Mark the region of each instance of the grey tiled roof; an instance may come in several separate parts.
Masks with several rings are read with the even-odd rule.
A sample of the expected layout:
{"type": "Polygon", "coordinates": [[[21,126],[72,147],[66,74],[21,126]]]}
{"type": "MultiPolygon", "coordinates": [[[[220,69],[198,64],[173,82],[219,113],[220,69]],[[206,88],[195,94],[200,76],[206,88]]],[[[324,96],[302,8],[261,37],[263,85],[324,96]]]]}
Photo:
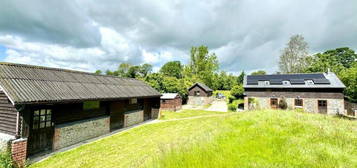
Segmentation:
{"type": "Polygon", "coordinates": [[[317,73],[295,74],[287,74],[265,75],[255,75],[257,76],[251,75],[245,76],[244,81],[244,88],[341,88],[345,88],[345,86],[336,75],[332,72],[327,72],[329,73],[317,73]],[[259,81],[269,81],[270,84],[266,85],[263,85],[259,84],[259,81]],[[312,80],[314,84],[308,84],[304,82],[307,80],[312,80]],[[283,81],[289,81],[289,84],[283,84],[283,81]]]}
{"type": "Polygon", "coordinates": [[[200,87],[204,90],[207,91],[214,91],[206,85],[202,83],[196,82],[198,83],[196,83],[189,88],[188,90],[191,90],[194,86],[198,85],[200,87]]]}
{"type": "Polygon", "coordinates": [[[114,77],[116,76],[98,75],[85,72],[62,69],[28,65],[8,63],[0,63],[0,85],[2,89],[14,104],[26,104],[48,102],[80,101],[87,100],[106,100],[127,98],[136,97],[146,97],[161,96],[161,94],[157,91],[142,81],[135,79],[114,77]]]}

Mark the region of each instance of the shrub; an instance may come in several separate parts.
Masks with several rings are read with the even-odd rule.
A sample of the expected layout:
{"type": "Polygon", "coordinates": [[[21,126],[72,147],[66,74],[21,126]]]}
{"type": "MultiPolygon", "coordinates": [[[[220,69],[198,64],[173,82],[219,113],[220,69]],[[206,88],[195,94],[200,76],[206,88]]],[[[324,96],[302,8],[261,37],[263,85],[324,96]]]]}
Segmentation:
{"type": "Polygon", "coordinates": [[[0,167],[3,168],[13,168],[12,160],[11,157],[10,153],[6,152],[7,153],[0,153],[0,167]]]}
{"type": "Polygon", "coordinates": [[[285,99],[286,98],[282,98],[282,100],[281,98],[278,105],[280,109],[285,109],[283,110],[287,109],[287,103],[285,99]]]}
{"type": "Polygon", "coordinates": [[[244,89],[242,85],[235,85],[231,90],[230,92],[232,96],[237,97],[235,98],[239,98],[242,97],[244,93],[244,89]]]}
{"type": "Polygon", "coordinates": [[[235,103],[230,103],[232,104],[228,104],[228,110],[231,111],[236,111],[237,109],[237,107],[235,103]]]}
{"type": "Polygon", "coordinates": [[[235,100],[237,99],[233,96],[229,96],[228,99],[228,103],[231,103],[235,100]]]}

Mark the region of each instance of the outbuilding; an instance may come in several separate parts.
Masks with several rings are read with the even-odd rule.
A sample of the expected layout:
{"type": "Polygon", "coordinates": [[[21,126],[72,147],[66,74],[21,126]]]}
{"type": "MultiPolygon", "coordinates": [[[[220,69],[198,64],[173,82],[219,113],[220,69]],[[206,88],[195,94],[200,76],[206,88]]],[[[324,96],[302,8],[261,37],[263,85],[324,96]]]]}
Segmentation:
{"type": "Polygon", "coordinates": [[[182,107],[182,100],[181,96],[177,93],[164,93],[161,97],[161,102],[160,109],[163,110],[176,111],[181,109],[182,107]]]}
{"type": "Polygon", "coordinates": [[[206,85],[198,82],[194,84],[188,89],[188,100],[187,104],[191,105],[195,105],[198,106],[210,104],[213,100],[212,93],[213,95],[213,90],[206,85]]]}
{"type": "Polygon", "coordinates": [[[5,144],[9,144],[13,158],[16,162],[21,163],[29,156],[46,151],[50,151],[60,149],[75,144],[79,142],[105,134],[113,130],[139,123],[152,118],[157,118],[160,106],[160,93],[140,80],[110,76],[70,70],[28,65],[8,63],[0,63],[0,147],[6,148],[5,144]]]}
{"type": "Polygon", "coordinates": [[[263,108],[278,109],[281,104],[286,104],[288,109],[302,109],[305,111],[313,113],[330,114],[341,114],[345,113],[344,102],[344,96],[343,91],[345,86],[334,73],[330,72],[325,73],[292,74],[259,75],[249,75],[245,77],[244,82],[245,95],[244,104],[245,109],[263,108]]]}

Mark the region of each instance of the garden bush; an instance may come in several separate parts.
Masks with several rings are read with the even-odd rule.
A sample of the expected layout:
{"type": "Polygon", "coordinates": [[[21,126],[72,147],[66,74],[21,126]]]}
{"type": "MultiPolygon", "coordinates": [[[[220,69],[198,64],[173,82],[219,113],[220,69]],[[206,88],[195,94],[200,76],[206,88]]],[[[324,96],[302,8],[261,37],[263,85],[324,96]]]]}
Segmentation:
{"type": "Polygon", "coordinates": [[[230,92],[232,96],[234,96],[236,98],[240,98],[242,97],[244,93],[244,89],[242,85],[235,85],[231,90],[230,92]]]}
{"type": "Polygon", "coordinates": [[[230,103],[232,104],[228,104],[228,110],[231,111],[236,111],[237,109],[237,105],[234,103],[230,103]]]}
{"type": "Polygon", "coordinates": [[[278,105],[280,109],[285,109],[283,110],[287,109],[287,103],[285,99],[286,98],[282,98],[282,100],[281,98],[278,105]]]}
{"type": "Polygon", "coordinates": [[[11,156],[8,152],[3,152],[5,153],[0,153],[0,167],[3,168],[13,168],[13,166],[11,156]]]}

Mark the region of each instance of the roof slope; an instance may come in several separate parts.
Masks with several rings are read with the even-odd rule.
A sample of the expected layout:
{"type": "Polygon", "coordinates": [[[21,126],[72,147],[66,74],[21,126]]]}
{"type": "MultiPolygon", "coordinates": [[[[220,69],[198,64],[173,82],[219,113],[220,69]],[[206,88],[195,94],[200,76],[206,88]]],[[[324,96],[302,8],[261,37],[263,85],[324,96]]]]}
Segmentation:
{"type": "Polygon", "coordinates": [[[164,99],[174,99],[178,96],[180,95],[177,93],[163,93],[161,97],[159,98],[164,99]]]}
{"type": "Polygon", "coordinates": [[[121,78],[113,76],[99,75],[91,73],[54,68],[8,63],[0,63],[0,85],[1,87],[14,104],[23,104],[47,102],[81,101],[86,100],[96,100],[117,99],[135,97],[145,97],[160,96],[161,94],[151,87],[143,82],[139,80],[127,78],[121,78]]]}
{"type": "Polygon", "coordinates": [[[202,88],[203,90],[208,91],[214,91],[206,85],[202,83],[196,82],[198,83],[196,83],[189,88],[188,90],[190,90],[195,86],[197,85],[198,86],[202,88]]]}
{"type": "Polygon", "coordinates": [[[264,75],[249,75],[245,77],[244,82],[244,88],[345,88],[345,86],[335,74],[331,72],[327,72],[329,73],[316,73],[294,74],[286,74],[264,75]],[[269,81],[269,83],[267,84],[263,84],[258,81],[269,81]],[[306,81],[311,79],[312,83],[307,83],[306,81]],[[285,84],[284,81],[289,81],[285,84]]]}

